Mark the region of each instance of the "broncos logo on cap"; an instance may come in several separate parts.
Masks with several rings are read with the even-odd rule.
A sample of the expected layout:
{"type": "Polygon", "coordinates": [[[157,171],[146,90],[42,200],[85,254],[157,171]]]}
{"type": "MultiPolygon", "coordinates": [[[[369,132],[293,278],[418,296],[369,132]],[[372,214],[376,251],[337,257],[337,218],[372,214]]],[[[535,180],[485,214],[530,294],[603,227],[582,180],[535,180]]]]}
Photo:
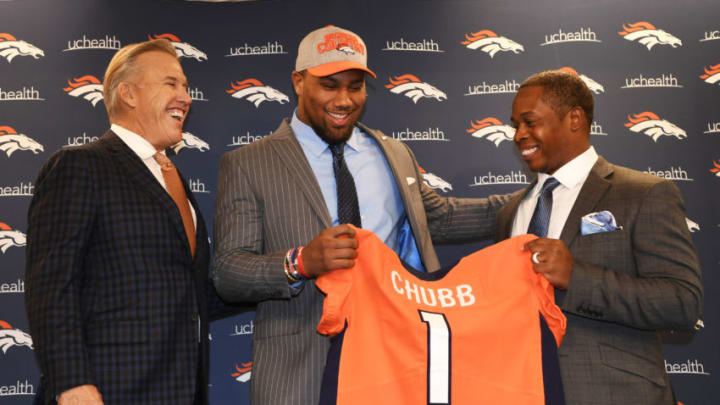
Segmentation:
{"type": "Polygon", "coordinates": [[[7,249],[13,246],[17,247],[21,247],[26,245],[26,235],[19,231],[13,229],[5,223],[0,222],[0,252],[5,253],[7,249]]]}
{"type": "Polygon", "coordinates": [[[493,143],[498,147],[504,141],[512,141],[515,134],[515,129],[509,125],[505,125],[495,117],[489,117],[479,121],[470,121],[471,128],[465,130],[474,137],[480,138],[484,138],[493,143]]]}
{"type": "Polygon", "coordinates": [[[197,149],[201,152],[203,152],[210,149],[210,145],[198,137],[188,132],[183,132],[181,141],[176,144],[172,146],[172,148],[176,155],[182,148],[193,148],[197,149]]]}
{"type": "Polygon", "coordinates": [[[603,93],[604,91],[604,87],[594,80],[582,74],[579,74],[576,70],[571,67],[563,67],[557,70],[562,71],[578,76],[585,83],[588,88],[596,94],[603,93]]]}
{"type": "Polygon", "coordinates": [[[288,96],[269,86],[264,85],[258,80],[251,78],[242,81],[238,81],[234,83],[231,82],[231,89],[226,90],[227,93],[232,95],[232,97],[240,99],[245,98],[256,106],[256,109],[263,101],[275,101],[281,104],[289,102],[288,96]]]}
{"type": "Polygon", "coordinates": [[[241,363],[243,367],[242,368],[237,365],[235,367],[237,371],[230,375],[235,378],[236,381],[245,383],[249,381],[251,377],[252,361],[247,363],[241,363]]]}
{"type": "Polygon", "coordinates": [[[16,150],[29,150],[36,154],[44,151],[43,146],[34,140],[22,134],[18,134],[12,127],[6,126],[0,126],[0,150],[6,152],[9,158],[16,150]]]}
{"type": "Polygon", "coordinates": [[[452,190],[452,185],[448,182],[444,180],[440,177],[432,173],[428,172],[421,167],[418,168],[423,177],[423,180],[426,185],[433,189],[439,189],[444,192],[448,192],[448,191],[452,190]]]}
{"type": "Polygon", "coordinates": [[[623,124],[630,130],[637,133],[643,133],[649,136],[656,142],[662,136],[673,136],[679,139],[683,139],[687,138],[686,132],[674,124],[666,120],[660,119],[660,117],[654,113],[649,111],[646,111],[639,114],[628,115],[629,122],[623,124]]]}
{"type": "Polygon", "coordinates": [[[62,89],[71,96],[76,97],[81,97],[87,100],[95,107],[97,103],[103,99],[103,85],[97,78],[91,75],[87,75],[74,79],[72,82],[68,79],[68,87],[62,89]]]}
{"type": "Polygon", "coordinates": [[[710,84],[714,84],[720,81],[720,63],[718,64],[709,66],[704,68],[705,74],[698,76],[706,82],[710,84]]]}
{"type": "Polygon", "coordinates": [[[623,30],[617,33],[627,40],[632,41],[636,40],[640,43],[646,46],[648,50],[651,50],[653,46],[660,44],[661,45],[669,45],[675,48],[682,45],[681,40],[665,31],[656,28],[653,24],[644,21],[628,24],[623,24],[623,30]]]}
{"type": "Polygon", "coordinates": [[[417,104],[418,100],[422,98],[433,98],[439,101],[447,100],[446,94],[430,84],[422,81],[412,74],[406,74],[389,79],[390,83],[384,86],[395,94],[403,94],[413,100],[413,102],[417,104]]]}
{"type": "Polygon", "coordinates": [[[168,33],[163,34],[158,34],[152,36],[148,35],[149,40],[158,39],[166,39],[170,41],[175,49],[178,57],[194,58],[199,61],[204,61],[208,59],[206,54],[201,51],[195,47],[185,42],[181,42],[181,40],[175,35],[168,33]]]}
{"type": "Polygon", "coordinates": [[[33,342],[31,336],[17,328],[13,328],[10,324],[4,321],[0,320],[0,348],[3,352],[5,354],[10,347],[17,346],[26,346],[33,350],[33,342]]]}
{"type": "Polygon", "coordinates": [[[493,57],[497,52],[504,51],[511,51],[517,54],[522,51],[524,51],[524,47],[520,44],[505,37],[499,36],[491,30],[483,30],[469,34],[465,34],[466,40],[460,43],[470,49],[479,49],[493,57]]]}
{"type": "Polygon", "coordinates": [[[712,169],[710,169],[710,172],[715,173],[716,176],[720,177],[720,158],[717,162],[713,161],[713,163],[715,167],[712,169]]]}
{"type": "Polygon", "coordinates": [[[25,41],[16,39],[14,36],[8,33],[0,33],[0,56],[5,57],[10,63],[17,56],[31,56],[35,59],[37,59],[44,56],[44,51],[25,41]]]}

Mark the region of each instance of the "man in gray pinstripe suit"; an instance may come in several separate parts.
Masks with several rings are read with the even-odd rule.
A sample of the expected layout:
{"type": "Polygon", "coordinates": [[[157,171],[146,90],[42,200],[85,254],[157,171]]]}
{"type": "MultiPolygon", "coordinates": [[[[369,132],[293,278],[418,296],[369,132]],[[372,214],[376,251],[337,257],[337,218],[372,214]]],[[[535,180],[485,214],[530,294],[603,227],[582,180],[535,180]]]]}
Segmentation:
{"type": "Polygon", "coordinates": [[[344,144],[344,158],[355,182],[363,228],[373,231],[410,264],[431,271],[440,268],[432,243],[458,243],[490,237],[495,231],[496,213],[507,199],[495,196],[485,199],[442,198],[424,184],[413,154],[407,146],[357,122],[365,103],[365,76],[375,74],[367,68],[364,43],[356,34],[336,27],[329,26],[309,33],[299,46],[296,68],[291,75],[299,106],[291,120],[284,120],[276,131],[265,139],[226,154],[221,159],[215,222],[214,282],[221,296],[227,301],[256,303],[251,399],[253,404],[317,404],[330,340],[315,331],[322,312],[323,296],[314,285],[314,277],[329,271],[352,266],[357,245],[352,227],[339,223],[334,172],[329,145],[344,144]],[[299,283],[294,262],[303,268],[299,283]],[[295,257],[299,247],[304,247],[299,259],[295,257]]]}

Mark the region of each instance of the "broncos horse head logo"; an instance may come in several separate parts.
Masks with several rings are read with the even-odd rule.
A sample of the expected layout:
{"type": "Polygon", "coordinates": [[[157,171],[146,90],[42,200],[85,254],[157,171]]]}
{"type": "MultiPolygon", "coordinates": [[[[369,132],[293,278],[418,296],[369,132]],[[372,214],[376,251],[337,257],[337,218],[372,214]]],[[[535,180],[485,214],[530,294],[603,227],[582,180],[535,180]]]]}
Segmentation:
{"type": "Polygon", "coordinates": [[[716,176],[720,177],[720,158],[717,162],[713,161],[713,165],[716,166],[712,169],[710,169],[710,172],[715,173],[716,176]]]}
{"type": "Polygon", "coordinates": [[[439,101],[447,100],[447,96],[446,94],[430,84],[422,81],[412,74],[405,74],[403,75],[388,79],[391,83],[384,86],[395,94],[403,94],[413,100],[413,102],[417,104],[418,100],[422,98],[433,98],[439,101]]]}
{"type": "Polygon", "coordinates": [[[466,40],[460,43],[471,49],[479,49],[493,57],[498,52],[503,51],[507,52],[511,51],[516,54],[520,52],[524,51],[524,47],[520,44],[505,37],[499,36],[491,30],[483,30],[469,34],[465,34],[466,40]]]}
{"type": "Polygon", "coordinates": [[[231,374],[237,381],[242,382],[246,382],[250,380],[251,376],[252,365],[252,361],[247,363],[241,363],[243,367],[242,368],[237,365],[235,367],[237,371],[231,374]]]}
{"type": "Polygon", "coordinates": [[[444,192],[452,191],[452,185],[440,177],[432,173],[426,171],[421,167],[419,168],[421,175],[422,173],[424,183],[428,186],[433,189],[439,189],[444,192]]]}
{"type": "Polygon", "coordinates": [[[710,84],[714,84],[720,81],[720,63],[718,64],[709,66],[704,68],[705,74],[698,76],[706,82],[710,84]]]}
{"type": "Polygon", "coordinates": [[[45,150],[43,146],[34,140],[22,134],[18,134],[12,127],[6,126],[0,126],[0,150],[6,152],[9,158],[16,150],[26,150],[31,151],[36,154],[45,150]]]}
{"type": "Polygon", "coordinates": [[[97,103],[103,99],[103,85],[97,78],[91,75],[87,75],[77,78],[72,81],[68,80],[68,87],[62,89],[71,96],[83,98],[87,100],[95,107],[97,103]]]}
{"type": "Polygon", "coordinates": [[[0,222],[0,252],[5,253],[11,246],[21,247],[26,245],[26,235],[21,232],[12,229],[11,227],[4,223],[0,222]]]}
{"type": "Polygon", "coordinates": [[[604,93],[604,87],[594,80],[582,74],[579,74],[576,70],[571,67],[566,66],[557,70],[573,74],[579,77],[586,85],[590,90],[596,94],[604,93]]]}
{"type": "Polygon", "coordinates": [[[172,148],[176,155],[182,148],[193,148],[197,149],[201,152],[203,152],[210,149],[210,145],[198,137],[188,132],[182,132],[182,140],[176,144],[172,146],[172,148]]]}
{"type": "Polygon", "coordinates": [[[5,354],[9,348],[15,346],[26,346],[33,350],[33,342],[30,335],[18,329],[14,328],[7,322],[0,320],[0,348],[5,354]]]}
{"type": "Polygon", "coordinates": [[[480,138],[484,138],[494,143],[498,147],[504,141],[512,141],[515,134],[515,129],[509,125],[505,125],[495,117],[489,117],[479,121],[471,121],[471,128],[465,130],[474,137],[480,138]]]}
{"type": "Polygon", "coordinates": [[[636,40],[640,43],[646,46],[648,50],[651,50],[653,46],[660,44],[661,45],[669,45],[674,48],[683,45],[680,39],[662,30],[657,29],[653,24],[643,21],[629,24],[623,24],[623,30],[617,33],[627,40],[632,41],[636,40]]]}
{"type": "Polygon", "coordinates": [[[659,116],[652,112],[647,111],[639,114],[628,115],[629,122],[623,124],[630,130],[637,133],[643,133],[649,136],[656,142],[662,136],[673,136],[679,139],[683,139],[687,138],[686,132],[671,122],[659,118],[659,116]]]}
{"type": "Polygon", "coordinates": [[[172,34],[167,33],[152,36],[148,35],[149,40],[158,39],[166,39],[170,41],[175,49],[178,57],[194,58],[198,61],[204,61],[208,59],[206,54],[201,51],[195,47],[185,42],[181,42],[181,40],[176,36],[172,34]]]}
{"type": "Polygon", "coordinates": [[[9,33],[0,33],[0,56],[5,57],[10,63],[17,56],[31,56],[35,59],[37,59],[44,56],[44,52],[35,46],[25,41],[19,40],[9,33]]]}
{"type": "Polygon", "coordinates": [[[245,98],[256,106],[256,109],[263,101],[275,101],[281,104],[289,102],[288,96],[269,86],[264,85],[258,80],[252,78],[232,83],[231,81],[231,89],[225,91],[233,96],[232,97],[240,99],[245,98]]]}
{"type": "Polygon", "coordinates": [[[693,232],[700,231],[700,227],[699,224],[693,221],[686,217],[686,224],[688,228],[688,229],[691,233],[693,232]]]}

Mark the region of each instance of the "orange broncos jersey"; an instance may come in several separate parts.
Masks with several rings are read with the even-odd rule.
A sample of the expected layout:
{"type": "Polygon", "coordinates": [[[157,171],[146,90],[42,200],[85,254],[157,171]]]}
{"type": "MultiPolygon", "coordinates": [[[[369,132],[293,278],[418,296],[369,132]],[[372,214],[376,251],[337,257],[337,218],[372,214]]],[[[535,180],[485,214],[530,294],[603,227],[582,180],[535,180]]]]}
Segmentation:
{"type": "Polygon", "coordinates": [[[469,255],[448,271],[425,273],[407,269],[395,253],[370,231],[357,229],[358,257],[353,268],[333,271],[317,279],[315,284],[326,294],[323,315],[317,329],[322,334],[341,338],[335,402],[340,405],[367,404],[545,404],[541,328],[541,314],[552,333],[547,333],[552,351],[556,350],[565,331],[566,319],[554,302],[553,288],[544,277],[533,272],[529,251],[522,251],[522,246],[536,236],[521,235],[469,255]]]}

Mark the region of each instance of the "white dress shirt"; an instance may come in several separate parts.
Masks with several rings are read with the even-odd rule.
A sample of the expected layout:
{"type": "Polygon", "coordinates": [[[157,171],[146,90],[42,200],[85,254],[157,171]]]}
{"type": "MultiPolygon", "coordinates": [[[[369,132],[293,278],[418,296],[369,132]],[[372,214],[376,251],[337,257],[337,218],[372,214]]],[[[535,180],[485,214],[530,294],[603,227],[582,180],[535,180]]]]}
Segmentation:
{"type": "MultiPolygon", "coordinates": [[[[153,145],[141,136],[117,124],[112,124],[111,129],[143,162],[163,188],[167,191],[167,187],[163,178],[161,167],[153,157],[157,152],[153,145]]],[[[197,223],[196,214],[192,203],[188,200],[195,226],[197,229],[197,223]]]]}
{"type": "MultiPolygon", "coordinates": [[[[591,147],[557,170],[552,176],[561,184],[553,190],[553,202],[547,237],[559,240],[564,225],[586,179],[598,158],[596,151],[591,147]]],[[[520,203],[514,219],[511,236],[521,235],[526,233],[537,203],[538,196],[544,183],[550,175],[545,173],[538,173],[538,180],[534,188],[527,193],[524,199],[520,203]]]]}

